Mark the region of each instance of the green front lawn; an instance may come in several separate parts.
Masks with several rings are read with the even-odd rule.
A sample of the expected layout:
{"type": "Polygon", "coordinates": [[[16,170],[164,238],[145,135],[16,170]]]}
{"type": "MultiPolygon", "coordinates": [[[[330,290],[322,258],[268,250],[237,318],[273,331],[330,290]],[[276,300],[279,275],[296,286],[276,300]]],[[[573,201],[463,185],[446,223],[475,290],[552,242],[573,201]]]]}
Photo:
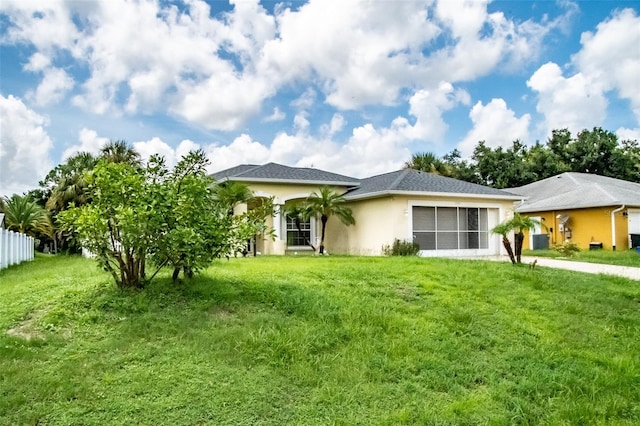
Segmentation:
{"type": "Polygon", "coordinates": [[[88,260],[72,257],[38,257],[35,261],[0,272],[0,424],[213,424],[217,425],[492,424],[639,424],[640,414],[640,284],[631,280],[542,268],[533,270],[504,263],[413,258],[263,257],[218,262],[191,283],[173,287],[167,274],[142,292],[122,292],[88,260]]]}
{"type": "Polygon", "coordinates": [[[635,250],[619,250],[615,251],[607,250],[583,250],[570,257],[566,257],[554,250],[527,250],[523,251],[523,256],[534,256],[556,258],[567,260],[579,261],[593,263],[599,263],[623,266],[640,267],[640,253],[635,250]]]}

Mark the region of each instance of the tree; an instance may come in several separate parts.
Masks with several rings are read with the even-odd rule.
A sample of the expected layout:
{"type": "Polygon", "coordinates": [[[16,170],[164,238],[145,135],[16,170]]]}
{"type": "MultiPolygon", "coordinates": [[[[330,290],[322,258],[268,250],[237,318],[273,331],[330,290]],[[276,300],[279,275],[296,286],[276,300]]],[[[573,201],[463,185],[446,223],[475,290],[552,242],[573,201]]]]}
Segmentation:
{"type": "Polygon", "coordinates": [[[73,203],[76,206],[84,205],[89,201],[87,191],[87,182],[86,177],[87,173],[91,172],[97,163],[98,159],[88,152],[80,152],[70,157],[65,163],[58,166],[48,173],[45,179],[40,185],[49,189],[49,196],[45,206],[49,209],[58,212],[67,209],[69,205],[73,203]]]}
{"type": "Polygon", "coordinates": [[[53,235],[53,226],[48,212],[28,197],[15,194],[10,197],[6,197],[0,198],[0,210],[5,216],[5,222],[7,229],[36,237],[39,232],[49,236],[53,235]]]}
{"type": "MultiPolygon", "coordinates": [[[[120,288],[141,288],[151,281],[162,267],[169,265],[173,268],[173,277],[175,282],[181,270],[187,279],[216,258],[230,254],[240,241],[246,241],[247,236],[265,230],[264,217],[261,222],[256,216],[264,212],[232,216],[227,215],[227,206],[214,200],[211,179],[206,174],[205,169],[208,162],[203,151],[195,151],[185,156],[172,171],[168,170],[162,157],[152,156],[144,167],[126,162],[114,163],[102,158],[88,178],[91,203],[60,212],[59,218],[64,230],[75,232],[85,248],[92,252],[101,266],[110,273],[120,288]],[[154,270],[149,278],[146,272],[148,264],[154,265],[154,270]]],[[[272,214],[273,205],[264,207],[272,214]]]]}
{"type": "Polygon", "coordinates": [[[529,231],[534,230],[536,226],[540,225],[540,222],[531,218],[527,216],[523,216],[516,212],[513,218],[508,222],[508,226],[514,231],[515,253],[517,263],[521,263],[521,257],[524,239],[524,232],[525,230],[529,231]]]}
{"type": "Polygon", "coordinates": [[[135,166],[141,166],[142,164],[140,154],[124,140],[118,140],[114,141],[110,141],[101,148],[100,153],[100,158],[112,163],[126,163],[135,166]]]}
{"type": "Polygon", "coordinates": [[[453,171],[449,169],[448,164],[431,152],[426,152],[424,153],[413,154],[411,161],[405,163],[405,168],[410,168],[416,170],[446,176],[451,176],[453,171]]]}
{"type": "Polygon", "coordinates": [[[506,222],[499,224],[490,231],[495,234],[501,235],[503,245],[508,254],[512,264],[516,265],[516,260],[514,254],[511,243],[508,236],[512,229],[509,223],[506,222]]]}
{"type": "Polygon", "coordinates": [[[495,234],[501,235],[503,244],[511,260],[512,264],[521,263],[521,257],[524,239],[524,231],[533,229],[541,223],[526,216],[523,216],[516,212],[512,218],[494,227],[491,231],[495,234]],[[508,237],[509,232],[514,232],[515,255],[508,237]]]}
{"type": "Polygon", "coordinates": [[[287,207],[284,212],[286,216],[293,218],[297,229],[300,235],[302,235],[305,241],[305,244],[312,248],[315,252],[316,248],[307,237],[302,228],[302,221],[307,221],[312,215],[309,206],[305,204],[299,204],[295,203],[288,206],[287,207]]]}
{"type": "Polygon", "coordinates": [[[312,193],[307,199],[307,204],[311,215],[316,215],[320,217],[322,225],[319,253],[324,255],[324,248],[326,225],[329,217],[336,216],[340,221],[346,225],[355,225],[355,220],[352,214],[352,210],[346,206],[346,201],[344,197],[327,186],[323,186],[319,190],[312,193]]]}
{"type": "Polygon", "coordinates": [[[254,198],[254,194],[245,183],[236,181],[224,181],[226,182],[217,183],[213,188],[213,196],[217,201],[228,208],[231,214],[233,214],[233,209],[239,204],[248,202],[254,198]]]}

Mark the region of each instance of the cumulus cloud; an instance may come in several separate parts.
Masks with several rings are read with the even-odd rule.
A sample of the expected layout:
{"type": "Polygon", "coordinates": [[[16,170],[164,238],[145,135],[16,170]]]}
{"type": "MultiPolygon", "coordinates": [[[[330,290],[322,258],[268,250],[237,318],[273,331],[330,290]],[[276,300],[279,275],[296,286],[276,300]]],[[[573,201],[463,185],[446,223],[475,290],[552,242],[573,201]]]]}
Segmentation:
{"type": "Polygon", "coordinates": [[[168,113],[210,129],[236,130],[261,111],[263,102],[285,88],[296,87],[302,81],[314,86],[324,95],[324,102],[339,109],[356,109],[369,104],[397,105],[404,93],[435,87],[444,80],[454,83],[476,79],[502,65],[522,62],[535,57],[549,31],[559,27],[570,11],[555,20],[515,22],[499,12],[488,13],[486,1],[420,0],[394,3],[394,8],[385,2],[358,0],[339,2],[312,0],[296,8],[279,5],[271,14],[256,0],[233,1],[229,12],[212,16],[210,6],[202,0],[185,1],[180,7],[167,2],[114,0],[89,2],[53,0],[46,2],[7,0],[0,5],[0,12],[7,18],[8,28],[2,42],[32,45],[36,50],[25,69],[43,73],[42,84],[33,94],[33,99],[42,104],[59,102],[73,85],[61,66],[61,58],[71,57],[89,73],[77,83],[73,104],[96,114],[114,113],[168,113]]]}
{"type": "Polygon", "coordinates": [[[574,133],[583,129],[601,125],[606,115],[607,100],[603,92],[603,87],[598,81],[594,81],[588,76],[582,73],[578,73],[568,78],[563,77],[561,68],[556,64],[551,62],[539,68],[527,82],[528,86],[538,93],[537,111],[544,115],[546,123],[546,131],[548,135],[554,129],[567,128],[574,133]]]}
{"type": "Polygon", "coordinates": [[[559,65],[552,62],[542,65],[527,82],[528,86],[538,94],[537,110],[544,115],[547,134],[553,129],[568,127],[573,132],[600,125],[604,122],[608,103],[607,95],[614,90],[620,98],[629,100],[638,122],[640,123],[640,51],[640,18],[633,9],[625,9],[614,12],[610,18],[598,24],[596,32],[584,32],[581,37],[582,49],[572,57],[571,64],[576,71],[570,76],[565,77],[559,65]]]}
{"type": "Polygon", "coordinates": [[[502,99],[492,99],[486,106],[479,102],[474,105],[470,112],[469,116],[473,123],[473,127],[458,145],[458,148],[463,156],[469,156],[473,153],[473,149],[479,141],[484,140],[487,146],[495,148],[499,146],[510,146],[514,140],[518,139],[525,142],[527,141],[529,134],[530,114],[525,114],[518,118],[512,110],[508,108],[506,102],[502,99]]]}
{"type": "Polygon", "coordinates": [[[589,76],[590,80],[598,82],[604,91],[615,90],[621,98],[628,99],[631,103],[638,122],[640,121],[640,47],[640,18],[633,9],[626,9],[615,12],[609,19],[598,24],[596,33],[586,32],[582,34],[581,39],[582,49],[571,59],[577,68],[584,74],[589,76]]]}
{"type": "Polygon", "coordinates": [[[283,112],[276,106],[273,110],[272,114],[262,120],[265,122],[272,122],[284,120],[286,118],[286,114],[283,112]]]}
{"type": "Polygon", "coordinates": [[[52,167],[52,162],[48,156],[53,144],[45,129],[48,120],[27,107],[22,100],[11,95],[7,97],[0,95],[0,126],[2,130],[0,138],[0,195],[9,195],[13,193],[20,193],[38,187],[38,181],[44,177],[52,167]]]}
{"type": "Polygon", "coordinates": [[[69,147],[62,153],[62,160],[64,161],[73,155],[79,152],[88,152],[97,156],[103,146],[109,142],[109,138],[98,136],[97,132],[90,129],[84,128],[79,131],[78,139],[80,143],[69,147]]]}
{"type": "Polygon", "coordinates": [[[158,137],[154,137],[147,141],[138,141],[133,143],[133,146],[136,151],[140,153],[141,157],[146,161],[153,155],[157,154],[163,156],[165,159],[167,166],[171,168],[186,155],[191,151],[194,151],[200,149],[200,145],[190,140],[184,140],[174,149],[160,138],[158,137]]]}
{"type": "Polygon", "coordinates": [[[43,72],[43,78],[35,91],[31,91],[27,92],[27,97],[35,102],[38,106],[45,106],[59,102],[74,85],[74,80],[63,70],[59,68],[52,68],[46,68],[43,72]]]}
{"type": "Polygon", "coordinates": [[[618,135],[619,140],[633,140],[640,141],[640,128],[637,128],[633,129],[621,127],[621,128],[617,129],[616,132],[617,137],[618,135]]]}

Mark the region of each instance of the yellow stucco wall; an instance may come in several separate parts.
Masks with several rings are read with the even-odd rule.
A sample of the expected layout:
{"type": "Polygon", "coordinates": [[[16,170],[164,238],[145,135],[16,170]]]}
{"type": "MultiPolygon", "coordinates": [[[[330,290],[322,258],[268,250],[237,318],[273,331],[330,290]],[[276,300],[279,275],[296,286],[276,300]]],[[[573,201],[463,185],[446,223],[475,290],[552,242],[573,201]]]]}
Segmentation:
{"type": "MultiPolygon", "coordinates": [[[[612,250],[611,225],[611,212],[618,207],[604,207],[584,209],[562,210],[554,211],[525,213],[530,217],[541,217],[547,229],[542,228],[542,233],[548,233],[550,237],[550,245],[561,244],[565,239],[559,229],[558,215],[566,215],[570,217],[567,226],[570,230],[571,236],[570,240],[577,244],[581,249],[589,249],[590,242],[601,242],[604,249],[612,250]]],[[[626,209],[615,214],[616,239],[616,250],[629,249],[628,236],[628,223],[627,216],[623,215],[626,209]]],[[[525,241],[525,248],[529,248],[529,236],[526,232],[525,241]]]]}

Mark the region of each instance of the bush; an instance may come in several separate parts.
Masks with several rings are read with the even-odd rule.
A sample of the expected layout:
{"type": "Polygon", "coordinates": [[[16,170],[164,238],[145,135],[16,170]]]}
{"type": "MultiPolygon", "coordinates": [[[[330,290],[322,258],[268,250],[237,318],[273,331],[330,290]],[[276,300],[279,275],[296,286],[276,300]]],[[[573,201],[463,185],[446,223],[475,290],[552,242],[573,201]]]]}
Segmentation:
{"type": "Polygon", "coordinates": [[[557,244],[552,248],[559,253],[564,256],[570,257],[581,251],[576,244],[569,240],[565,240],[563,244],[557,244]]]}
{"type": "Polygon", "coordinates": [[[414,256],[418,254],[419,248],[418,243],[411,241],[407,241],[403,240],[395,239],[392,245],[384,245],[382,249],[384,255],[389,256],[414,256]]]}

